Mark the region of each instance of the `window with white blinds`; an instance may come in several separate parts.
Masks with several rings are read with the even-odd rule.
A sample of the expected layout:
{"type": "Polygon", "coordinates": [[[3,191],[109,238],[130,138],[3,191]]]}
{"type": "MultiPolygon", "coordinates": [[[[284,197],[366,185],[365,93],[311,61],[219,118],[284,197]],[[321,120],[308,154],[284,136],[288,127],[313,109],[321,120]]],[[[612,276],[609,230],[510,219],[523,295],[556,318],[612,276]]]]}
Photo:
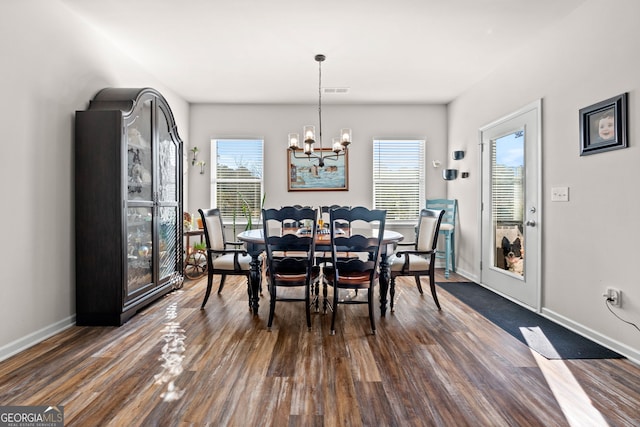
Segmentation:
{"type": "Polygon", "coordinates": [[[373,140],[373,205],[375,209],[387,209],[387,221],[401,222],[417,220],[420,210],[424,207],[425,195],[425,140],[373,140]]]}
{"type": "Polygon", "coordinates": [[[211,141],[211,198],[212,206],[219,208],[225,221],[231,221],[235,220],[239,223],[247,222],[249,214],[255,223],[260,216],[261,204],[264,192],[263,185],[263,140],[241,139],[218,139],[211,141]]]}

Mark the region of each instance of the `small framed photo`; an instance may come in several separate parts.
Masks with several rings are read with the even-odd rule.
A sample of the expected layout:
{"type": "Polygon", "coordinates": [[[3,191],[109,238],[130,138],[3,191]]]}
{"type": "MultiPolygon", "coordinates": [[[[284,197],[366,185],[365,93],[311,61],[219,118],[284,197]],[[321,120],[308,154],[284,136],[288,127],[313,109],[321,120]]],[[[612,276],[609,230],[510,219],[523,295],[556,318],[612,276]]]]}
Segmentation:
{"type": "Polygon", "coordinates": [[[627,147],[627,98],[628,94],[624,93],[579,110],[580,122],[580,155],[583,156],[627,147]]]}

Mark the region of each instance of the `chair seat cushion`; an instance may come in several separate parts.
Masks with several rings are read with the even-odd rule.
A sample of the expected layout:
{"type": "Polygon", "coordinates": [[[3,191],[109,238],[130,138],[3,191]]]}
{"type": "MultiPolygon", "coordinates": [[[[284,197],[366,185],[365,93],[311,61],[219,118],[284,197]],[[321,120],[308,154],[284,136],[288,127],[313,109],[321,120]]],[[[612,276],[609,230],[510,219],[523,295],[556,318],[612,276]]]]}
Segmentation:
{"type": "MultiPolygon", "coordinates": [[[[339,275],[339,287],[361,288],[362,289],[370,287],[370,271],[364,271],[362,272],[351,272],[339,275]]],[[[334,268],[330,265],[324,268],[324,275],[329,285],[334,286],[333,282],[334,276],[334,268]]],[[[378,277],[377,271],[374,275],[374,279],[378,277]]]]}
{"type": "Polygon", "coordinates": [[[440,231],[450,231],[454,230],[454,225],[452,224],[445,223],[441,223],[440,227],[440,231]]]}
{"type": "MultiPolygon", "coordinates": [[[[337,252],[337,259],[356,259],[358,258],[367,260],[366,255],[356,253],[348,252],[337,252]]],[[[316,258],[328,261],[332,260],[332,251],[325,251],[323,252],[316,252],[316,258]]]]}
{"type": "MultiPolygon", "coordinates": [[[[213,260],[213,268],[217,270],[228,270],[233,271],[235,270],[234,263],[234,254],[225,254],[218,257],[213,260]]],[[[238,261],[241,270],[246,271],[250,270],[251,256],[247,255],[246,256],[238,255],[238,261]]]]}
{"type": "MultiPolygon", "coordinates": [[[[294,273],[288,274],[285,272],[279,272],[274,274],[275,280],[279,282],[304,282],[306,278],[306,273],[294,273]]],[[[315,279],[319,276],[320,268],[314,265],[311,270],[311,280],[315,279]]],[[[268,277],[268,271],[267,274],[268,277]]]]}
{"type": "MultiPolygon", "coordinates": [[[[419,256],[411,254],[409,254],[409,267],[408,271],[424,271],[429,270],[430,264],[429,260],[419,256]]],[[[405,256],[398,257],[394,256],[389,258],[390,264],[390,268],[392,272],[402,271],[405,259],[405,256]]]]}
{"type": "Polygon", "coordinates": [[[272,256],[275,258],[281,258],[290,257],[297,258],[306,259],[307,256],[307,252],[303,251],[273,251],[272,256]]]}

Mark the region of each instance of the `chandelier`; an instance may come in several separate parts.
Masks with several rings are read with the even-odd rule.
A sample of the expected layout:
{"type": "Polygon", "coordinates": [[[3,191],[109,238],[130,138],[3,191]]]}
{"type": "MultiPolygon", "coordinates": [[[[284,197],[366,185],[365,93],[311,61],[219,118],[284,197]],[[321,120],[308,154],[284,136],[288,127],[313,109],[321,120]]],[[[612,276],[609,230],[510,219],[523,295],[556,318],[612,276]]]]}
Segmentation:
{"type": "Polygon", "coordinates": [[[303,134],[304,139],[302,148],[300,145],[300,137],[298,133],[289,133],[288,138],[288,149],[292,151],[295,158],[300,158],[317,159],[320,167],[324,167],[324,160],[337,160],[340,156],[344,156],[351,141],[351,129],[341,129],[339,137],[334,137],[332,143],[331,154],[326,153],[323,149],[322,130],[322,101],[321,70],[321,63],[326,59],[325,55],[319,54],[314,57],[318,63],[319,71],[318,102],[318,113],[319,117],[318,128],[319,155],[314,152],[314,145],[316,142],[316,137],[315,126],[311,125],[307,125],[303,127],[303,134]]]}

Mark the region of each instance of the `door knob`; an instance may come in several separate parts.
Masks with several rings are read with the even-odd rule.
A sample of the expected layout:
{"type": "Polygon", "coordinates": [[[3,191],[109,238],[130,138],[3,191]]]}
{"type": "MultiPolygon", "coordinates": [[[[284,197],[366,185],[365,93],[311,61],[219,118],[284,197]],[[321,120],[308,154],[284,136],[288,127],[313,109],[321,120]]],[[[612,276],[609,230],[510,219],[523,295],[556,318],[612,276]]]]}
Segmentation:
{"type": "Polygon", "coordinates": [[[536,225],[536,221],[534,220],[528,220],[525,224],[526,226],[535,227],[536,225]]]}

